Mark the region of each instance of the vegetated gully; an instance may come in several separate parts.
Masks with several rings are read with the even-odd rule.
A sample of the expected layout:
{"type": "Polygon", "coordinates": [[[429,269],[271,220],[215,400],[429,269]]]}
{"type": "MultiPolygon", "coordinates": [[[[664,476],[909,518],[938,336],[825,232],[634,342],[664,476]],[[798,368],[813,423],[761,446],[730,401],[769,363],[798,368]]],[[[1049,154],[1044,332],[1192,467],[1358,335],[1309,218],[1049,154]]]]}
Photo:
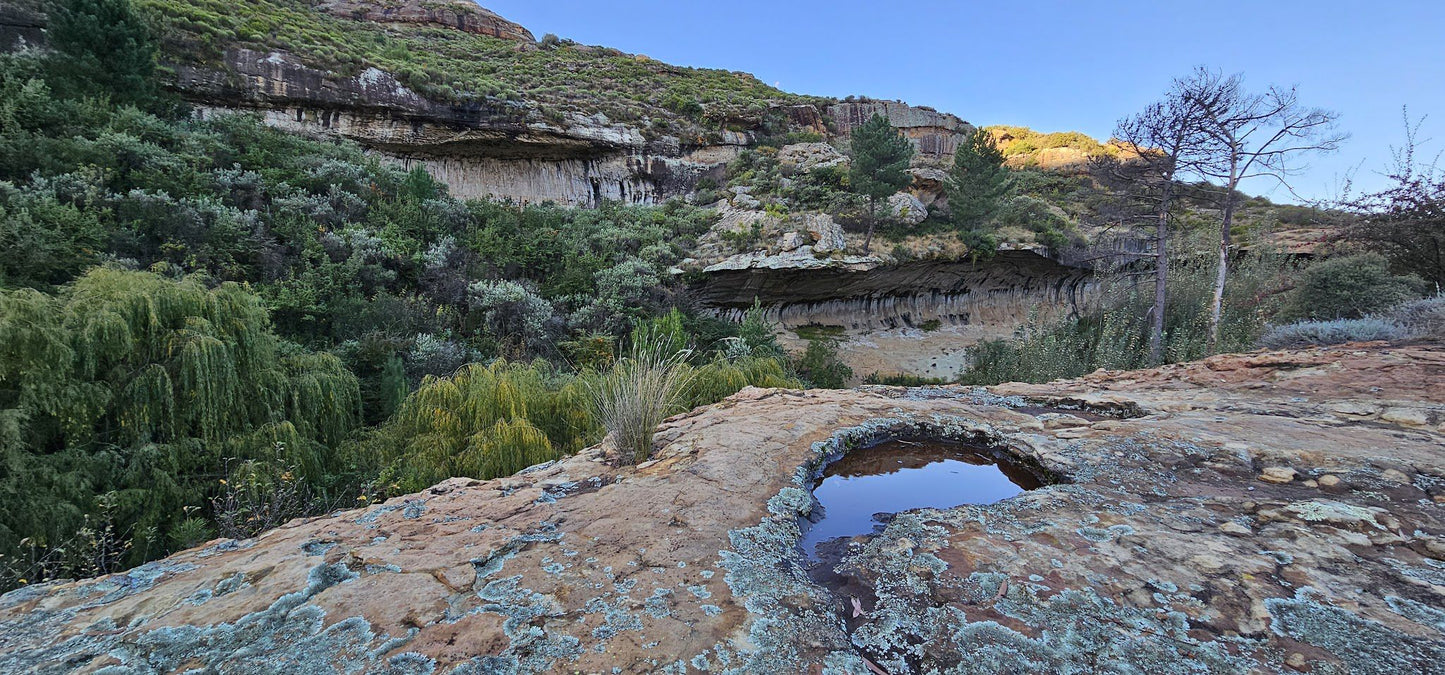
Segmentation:
{"type": "Polygon", "coordinates": [[[972,504],[991,504],[1057,482],[1041,468],[1031,466],[1005,449],[956,440],[927,437],[901,437],[852,450],[826,467],[813,491],[814,506],[810,515],[801,522],[802,536],[800,543],[805,559],[803,567],[813,582],[831,591],[839,601],[838,607],[851,631],[857,627],[858,619],[874,605],[872,590],[838,567],[846,556],[860,549],[868,538],[881,531],[896,514],[926,508],[945,509],[972,504]]]}

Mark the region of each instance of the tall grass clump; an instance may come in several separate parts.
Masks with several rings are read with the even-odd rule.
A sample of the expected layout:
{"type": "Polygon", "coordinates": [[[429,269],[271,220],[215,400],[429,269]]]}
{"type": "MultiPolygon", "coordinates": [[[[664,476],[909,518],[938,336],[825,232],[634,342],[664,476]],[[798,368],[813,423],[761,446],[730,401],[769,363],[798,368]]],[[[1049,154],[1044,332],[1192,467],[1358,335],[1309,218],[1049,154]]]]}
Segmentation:
{"type": "Polygon", "coordinates": [[[657,427],[664,419],[682,410],[685,400],[685,393],[694,376],[686,361],[690,351],[677,349],[673,336],[660,330],[634,336],[629,352],[617,361],[609,372],[597,377],[588,383],[591,406],[598,422],[611,435],[619,452],[635,463],[644,462],[651,453],[653,436],[657,427]]]}

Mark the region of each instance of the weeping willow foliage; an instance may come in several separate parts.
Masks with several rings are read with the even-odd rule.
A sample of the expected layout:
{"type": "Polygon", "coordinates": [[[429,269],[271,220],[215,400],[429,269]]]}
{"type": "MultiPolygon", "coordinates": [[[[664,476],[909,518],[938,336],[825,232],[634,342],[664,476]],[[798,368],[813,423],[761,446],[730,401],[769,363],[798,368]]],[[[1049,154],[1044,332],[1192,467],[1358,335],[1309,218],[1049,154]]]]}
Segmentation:
{"type": "Polygon", "coordinates": [[[381,476],[387,491],[395,493],[416,491],[453,476],[488,478],[506,475],[579,449],[595,434],[593,422],[586,409],[578,379],[559,372],[546,362],[514,363],[500,360],[488,365],[470,364],[448,378],[429,377],[402,404],[393,418],[363,443],[357,454],[360,459],[378,458],[385,463],[381,476]]]}
{"type": "Polygon", "coordinates": [[[188,518],[187,507],[204,507],[227,459],[265,458],[298,467],[315,485],[327,484],[327,468],[339,465],[335,449],[359,424],[360,393],[356,378],[332,355],[283,353],[259,298],[235,283],[208,288],[195,279],[173,280],[156,273],[95,268],[53,296],[30,290],[0,292],[0,553],[14,555],[21,544],[57,549],[96,519],[103,505],[115,531],[126,536],[127,563],[163,554],[170,530],[188,518]]]}
{"type": "Polygon", "coordinates": [[[746,357],[734,360],[720,357],[694,369],[682,391],[683,408],[690,409],[715,403],[747,387],[800,389],[804,387],[801,381],[790,375],[782,362],[776,358],[746,357]]]}
{"type": "MultiPolygon", "coordinates": [[[[355,463],[364,466],[377,461],[384,494],[402,494],[424,489],[446,478],[461,476],[483,479],[509,475],[527,467],[573,453],[600,440],[604,431],[590,404],[590,390],[596,383],[617,374],[616,363],[607,372],[564,373],[545,361],[519,363],[500,361],[487,365],[467,365],[450,377],[428,379],[403,402],[394,418],[351,448],[355,463]]],[[[778,359],[749,357],[733,361],[721,358],[698,366],[679,364],[679,373],[686,375],[687,384],[669,413],[717,402],[748,386],[800,388],[778,359]]]]}

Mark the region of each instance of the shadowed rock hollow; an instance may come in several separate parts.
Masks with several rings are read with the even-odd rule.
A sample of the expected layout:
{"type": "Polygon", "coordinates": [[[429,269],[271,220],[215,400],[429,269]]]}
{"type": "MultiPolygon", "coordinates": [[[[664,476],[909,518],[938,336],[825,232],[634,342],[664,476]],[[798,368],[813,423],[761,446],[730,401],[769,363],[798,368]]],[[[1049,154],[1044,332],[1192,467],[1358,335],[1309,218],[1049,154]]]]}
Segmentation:
{"type": "Polygon", "coordinates": [[[583,672],[1379,672],[1441,672],[1445,641],[1445,347],[1350,347],[1218,357],[1199,363],[1043,385],[810,392],[751,390],[666,423],[656,460],[635,468],[613,468],[598,448],[511,478],[482,482],[458,478],[383,505],[290,524],[250,541],[218,541],[117,576],[25,588],[0,598],[0,672],[389,672],[402,673],[583,672]],[[813,506],[808,492],[824,464],[852,448],[894,436],[942,436],[999,446],[1063,480],[995,504],[901,513],[878,536],[855,540],[835,572],[848,582],[840,595],[816,585],[802,572],[798,518],[813,506]]]}

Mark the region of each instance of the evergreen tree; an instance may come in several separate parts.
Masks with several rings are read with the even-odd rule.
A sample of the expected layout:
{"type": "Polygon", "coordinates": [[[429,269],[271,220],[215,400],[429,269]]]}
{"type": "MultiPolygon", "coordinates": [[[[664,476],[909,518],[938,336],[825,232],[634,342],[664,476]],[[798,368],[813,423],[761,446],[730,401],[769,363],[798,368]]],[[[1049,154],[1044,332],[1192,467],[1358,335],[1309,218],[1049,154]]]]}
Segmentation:
{"type": "Polygon", "coordinates": [[[1009,170],[1004,166],[1004,156],[997,146],[992,135],[981,128],[976,128],[960,145],[956,152],[953,166],[949,174],[950,181],[946,189],[952,222],[962,229],[972,230],[998,212],[1002,199],[1014,186],[1009,170]]]}
{"type": "Polygon", "coordinates": [[[62,0],[51,14],[49,40],[60,56],[57,67],[67,84],[79,95],[107,94],[113,101],[148,108],[155,103],[158,92],[155,77],[157,46],[147,26],[128,0],[62,0]]]}
{"type": "Polygon", "coordinates": [[[850,171],[850,181],[854,192],[869,198],[869,224],[864,246],[865,253],[869,250],[877,220],[877,203],[879,199],[885,199],[910,185],[913,177],[907,171],[915,150],[911,143],[880,114],[876,114],[852,132],[851,142],[854,155],[850,171]]]}

